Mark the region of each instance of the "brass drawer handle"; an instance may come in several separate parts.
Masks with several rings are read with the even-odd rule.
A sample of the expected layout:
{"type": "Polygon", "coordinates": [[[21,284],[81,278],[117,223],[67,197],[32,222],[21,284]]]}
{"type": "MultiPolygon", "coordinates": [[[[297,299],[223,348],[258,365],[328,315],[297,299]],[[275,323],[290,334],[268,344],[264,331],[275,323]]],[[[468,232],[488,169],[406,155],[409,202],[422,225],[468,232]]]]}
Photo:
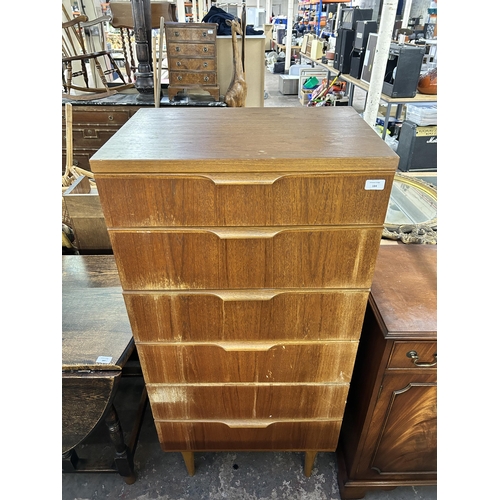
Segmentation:
{"type": "Polygon", "coordinates": [[[433,367],[437,365],[437,353],[434,354],[434,356],[435,362],[431,363],[421,362],[418,361],[419,359],[418,353],[416,351],[412,350],[413,351],[409,351],[406,355],[407,357],[412,359],[414,364],[419,367],[430,368],[428,367],[433,367]]]}
{"type": "Polygon", "coordinates": [[[114,116],[112,115],[108,115],[108,119],[109,121],[113,121],[114,120],[114,116]]]}

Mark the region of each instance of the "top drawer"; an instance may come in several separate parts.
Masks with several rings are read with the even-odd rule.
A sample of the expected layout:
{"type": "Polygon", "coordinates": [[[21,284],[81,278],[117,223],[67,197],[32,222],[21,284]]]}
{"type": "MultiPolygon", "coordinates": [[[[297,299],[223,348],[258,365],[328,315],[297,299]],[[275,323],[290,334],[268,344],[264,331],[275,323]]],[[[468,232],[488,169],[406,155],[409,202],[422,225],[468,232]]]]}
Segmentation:
{"type": "Polygon", "coordinates": [[[166,25],[165,30],[165,35],[167,43],[174,43],[178,41],[201,42],[209,42],[216,43],[217,25],[212,23],[204,23],[204,26],[187,26],[182,24],[173,26],[166,25]]]}
{"type": "Polygon", "coordinates": [[[116,174],[95,174],[104,214],[108,227],[217,226],[273,226],[296,225],[384,224],[392,183],[392,174],[378,173],[327,174],[323,173],[260,173],[168,174],[116,174]]]}
{"type": "Polygon", "coordinates": [[[437,369],[437,341],[410,341],[406,342],[396,341],[395,340],[387,367],[389,369],[423,369],[427,368],[437,369]]]}

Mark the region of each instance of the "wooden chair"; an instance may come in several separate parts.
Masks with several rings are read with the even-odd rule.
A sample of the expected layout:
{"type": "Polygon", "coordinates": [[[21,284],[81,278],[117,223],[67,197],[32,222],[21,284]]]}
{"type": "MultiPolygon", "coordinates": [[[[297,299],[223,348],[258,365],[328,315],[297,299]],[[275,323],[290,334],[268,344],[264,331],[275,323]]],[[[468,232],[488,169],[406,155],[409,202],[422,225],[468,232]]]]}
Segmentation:
{"type": "MultiPolygon", "coordinates": [[[[132,12],[132,8],[130,0],[111,0],[109,3],[109,9],[111,13],[111,19],[110,23],[112,27],[120,31],[121,44],[125,62],[125,68],[128,82],[134,81],[134,74],[138,67],[136,61],[136,57],[133,49],[134,33],[134,20],[132,12]]],[[[165,22],[174,22],[177,20],[176,11],[176,4],[168,1],[153,1],[150,2],[151,10],[151,19],[152,29],[160,29],[160,18],[163,17],[165,22]]]]}
{"type": "Polygon", "coordinates": [[[63,70],[62,79],[63,93],[61,97],[76,100],[88,100],[100,98],[115,94],[125,89],[133,87],[132,83],[126,82],[117,64],[106,47],[106,41],[104,27],[104,23],[110,21],[110,16],[104,16],[89,22],[87,16],[81,15],[70,20],[63,6],[63,12],[68,20],[62,23],[62,56],[63,70]],[[115,85],[106,78],[111,74],[116,74],[119,82],[115,85]],[[83,76],[84,85],[75,82],[74,78],[83,76]],[[93,82],[89,77],[89,70],[93,71],[93,82]],[[79,70],[75,71],[73,65],[79,65],[79,70]],[[96,47],[96,38],[101,47],[96,47]]]}

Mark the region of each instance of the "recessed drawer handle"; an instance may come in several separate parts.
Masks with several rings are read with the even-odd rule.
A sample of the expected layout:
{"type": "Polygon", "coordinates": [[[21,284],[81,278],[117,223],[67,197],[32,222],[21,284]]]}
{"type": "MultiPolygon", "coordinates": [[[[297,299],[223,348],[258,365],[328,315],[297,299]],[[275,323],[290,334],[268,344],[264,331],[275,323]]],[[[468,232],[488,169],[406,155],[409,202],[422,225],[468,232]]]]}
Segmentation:
{"type": "Polygon", "coordinates": [[[229,228],[207,229],[207,231],[213,233],[221,239],[271,239],[281,232],[280,228],[278,230],[270,228],[254,228],[250,229],[246,228],[227,227],[229,228]]]}
{"type": "Polygon", "coordinates": [[[436,366],[437,364],[437,353],[434,354],[434,357],[435,361],[430,363],[424,362],[419,362],[419,357],[417,352],[413,350],[408,352],[406,355],[408,358],[412,359],[414,364],[419,367],[427,368],[436,366]]]}
{"type": "MultiPolygon", "coordinates": [[[[261,172],[256,174],[248,173],[212,173],[204,176],[209,178],[217,185],[271,185],[284,176],[281,174],[261,172]]],[[[263,150],[258,152],[262,154],[267,154],[267,152],[263,150]]]]}
{"type": "MultiPolygon", "coordinates": [[[[236,342],[232,343],[228,341],[227,343],[215,344],[220,348],[227,352],[240,352],[244,351],[257,352],[266,352],[277,346],[273,343],[263,343],[265,342],[257,343],[252,343],[248,342],[242,343],[236,342]]],[[[282,348],[285,349],[285,346],[282,348]]]]}
{"type": "Polygon", "coordinates": [[[248,422],[242,421],[229,422],[225,421],[227,422],[222,422],[230,428],[233,429],[264,429],[275,422],[269,422],[269,423],[262,421],[253,421],[248,422]]]}

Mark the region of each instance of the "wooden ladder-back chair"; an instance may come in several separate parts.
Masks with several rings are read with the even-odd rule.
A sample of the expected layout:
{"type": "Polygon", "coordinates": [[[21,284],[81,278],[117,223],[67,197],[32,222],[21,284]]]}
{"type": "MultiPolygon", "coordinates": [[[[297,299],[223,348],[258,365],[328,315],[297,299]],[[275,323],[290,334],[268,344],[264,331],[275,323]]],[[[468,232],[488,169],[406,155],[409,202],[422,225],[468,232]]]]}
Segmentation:
{"type": "Polygon", "coordinates": [[[63,7],[63,13],[68,21],[62,22],[62,59],[63,67],[62,82],[63,90],[62,97],[75,100],[92,100],[115,94],[125,89],[133,87],[132,83],[126,82],[117,64],[106,47],[106,41],[104,27],[104,23],[110,20],[110,16],[103,16],[89,22],[87,16],[81,15],[71,19],[63,7]],[[119,81],[115,85],[106,78],[111,74],[116,74],[119,81]],[[74,78],[83,76],[84,85],[75,83],[74,78]],[[95,69],[94,76],[91,81],[88,69],[95,69]],[[96,33],[101,47],[97,48],[94,38],[96,33]],[[73,65],[78,63],[79,69],[75,71],[73,65]],[[85,29],[90,34],[87,38],[85,29]],[[90,68],[86,68],[88,60],[90,68]]]}
{"type": "MultiPolygon", "coordinates": [[[[111,13],[111,19],[110,23],[112,27],[120,31],[121,44],[125,62],[125,67],[128,83],[134,80],[134,73],[138,68],[133,48],[134,19],[130,0],[111,0],[109,3],[109,9],[111,13]]],[[[176,22],[177,18],[176,13],[176,4],[168,1],[154,1],[150,1],[152,29],[160,29],[160,18],[163,17],[165,22],[176,22]]]]}

